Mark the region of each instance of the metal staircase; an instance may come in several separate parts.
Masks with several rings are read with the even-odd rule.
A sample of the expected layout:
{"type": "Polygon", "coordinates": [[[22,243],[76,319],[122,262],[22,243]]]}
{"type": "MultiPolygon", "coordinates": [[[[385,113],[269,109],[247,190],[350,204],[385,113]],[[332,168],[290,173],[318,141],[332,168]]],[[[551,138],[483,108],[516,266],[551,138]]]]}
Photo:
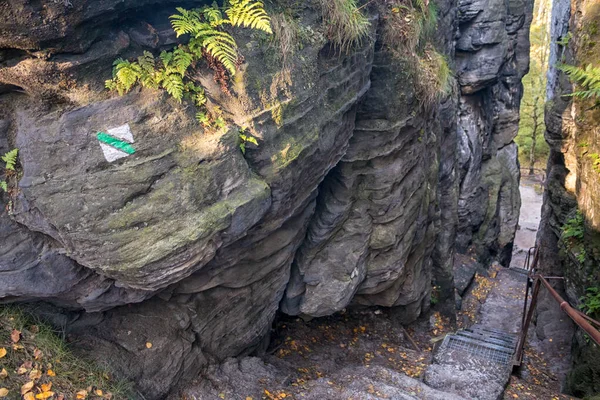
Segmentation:
{"type": "Polygon", "coordinates": [[[517,343],[518,339],[517,335],[489,328],[477,324],[467,329],[457,331],[456,333],[447,335],[437,352],[443,352],[449,350],[454,350],[462,352],[474,357],[490,361],[504,365],[511,365],[513,356],[516,350],[517,343]]]}

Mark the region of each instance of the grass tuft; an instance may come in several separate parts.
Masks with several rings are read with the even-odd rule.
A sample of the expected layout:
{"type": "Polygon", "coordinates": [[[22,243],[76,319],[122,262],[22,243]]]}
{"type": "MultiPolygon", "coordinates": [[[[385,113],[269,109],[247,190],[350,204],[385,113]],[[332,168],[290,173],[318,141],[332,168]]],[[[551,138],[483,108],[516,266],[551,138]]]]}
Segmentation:
{"type": "Polygon", "coordinates": [[[0,306],[0,389],[8,390],[7,399],[20,399],[23,388],[31,386],[27,393],[31,393],[31,397],[48,395],[51,400],[87,399],[92,400],[117,400],[133,398],[130,384],[114,379],[109,372],[90,362],[74,355],[63,338],[62,334],[16,306],[0,306]]]}
{"type": "Polygon", "coordinates": [[[370,26],[370,22],[358,6],[356,0],[321,0],[321,4],[323,9],[324,21],[327,27],[327,36],[340,50],[345,52],[350,50],[354,46],[360,45],[363,39],[369,35],[370,26]]]}

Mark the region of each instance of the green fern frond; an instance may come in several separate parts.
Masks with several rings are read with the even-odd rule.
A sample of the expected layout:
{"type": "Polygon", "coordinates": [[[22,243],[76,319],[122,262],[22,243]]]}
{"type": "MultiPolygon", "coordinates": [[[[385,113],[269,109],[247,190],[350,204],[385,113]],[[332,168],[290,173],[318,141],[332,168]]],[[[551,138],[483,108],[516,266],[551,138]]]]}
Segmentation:
{"type": "Polygon", "coordinates": [[[187,10],[178,6],[176,9],[179,13],[170,16],[171,24],[173,29],[176,33],[177,37],[186,34],[192,34],[200,29],[200,25],[207,25],[202,22],[202,16],[198,10],[187,10]]]}
{"type": "Polygon", "coordinates": [[[181,102],[183,97],[184,91],[184,84],[182,76],[176,73],[172,74],[169,74],[164,77],[161,84],[164,89],[174,98],[180,102],[181,102]]]}
{"type": "Polygon", "coordinates": [[[272,30],[269,16],[265,10],[262,2],[250,0],[230,0],[230,7],[226,8],[226,13],[232,26],[241,27],[247,27],[259,30],[272,34],[272,30]]]}
{"type": "Polygon", "coordinates": [[[173,55],[174,67],[178,71],[183,78],[189,66],[192,64],[194,57],[190,52],[183,48],[178,48],[174,50],[173,55]]]}
{"type": "Polygon", "coordinates": [[[154,71],[155,67],[155,59],[153,55],[153,54],[148,51],[144,51],[142,55],[138,57],[138,63],[144,71],[154,71]]]}
{"type": "Polygon", "coordinates": [[[16,165],[18,153],[18,149],[14,149],[6,153],[1,157],[0,158],[5,164],[5,169],[8,170],[14,171],[16,165]]]}
{"type": "Polygon", "coordinates": [[[202,42],[202,46],[206,51],[223,64],[223,65],[231,75],[235,75],[236,71],[236,65],[238,58],[237,45],[233,37],[228,33],[212,29],[198,32],[198,37],[202,42]]]}
{"type": "Polygon", "coordinates": [[[221,11],[215,3],[214,2],[212,6],[203,8],[203,14],[206,20],[214,27],[221,26],[226,21],[223,19],[223,15],[221,11]]]}
{"type": "Polygon", "coordinates": [[[8,186],[6,181],[2,180],[1,182],[0,180],[0,187],[4,192],[8,192],[8,186]]]}
{"type": "Polygon", "coordinates": [[[557,68],[562,71],[575,83],[582,87],[584,90],[576,91],[566,96],[576,97],[586,99],[594,97],[600,98],[600,67],[594,67],[591,63],[584,68],[577,67],[572,65],[560,64],[557,68]]]}

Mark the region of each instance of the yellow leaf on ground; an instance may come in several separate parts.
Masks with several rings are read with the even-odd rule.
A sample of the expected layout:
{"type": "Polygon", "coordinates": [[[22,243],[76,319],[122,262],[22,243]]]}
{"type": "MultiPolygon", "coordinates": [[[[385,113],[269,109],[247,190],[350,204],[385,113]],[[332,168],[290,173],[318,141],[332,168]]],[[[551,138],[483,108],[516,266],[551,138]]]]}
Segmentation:
{"type": "Polygon", "coordinates": [[[146,344],[146,348],[150,349],[153,346],[151,342],[147,342],[146,344]]]}
{"type": "Polygon", "coordinates": [[[51,381],[50,383],[44,384],[41,385],[41,391],[43,392],[47,392],[51,390],[52,385],[51,381]]]}
{"type": "Polygon", "coordinates": [[[6,397],[8,395],[9,391],[8,389],[4,388],[0,388],[0,397],[6,397]]]}
{"type": "Polygon", "coordinates": [[[4,348],[0,348],[0,358],[2,358],[6,356],[7,352],[8,351],[4,348]]]}
{"type": "Polygon", "coordinates": [[[55,372],[53,370],[49,369],[48,371],[47,369],[47,375],[51,377],[52,377],[56,376],[55,372]]]}
{"type": "Polygon", "coordinates": [[[8,376],[8,373],[6,369],[4,368],[3,367],[1,371],[0,369],[0,378],[4,379],[5,378],[8,376]]]}
{"type": "Polygon", "coordinates": [[[31,381],[25,384],[21,387],[21,394],[23,395],[28,392],[33,388],[35,382],[31,381]]]}
{"type": "Polygon", "coordinates": [[[24,395],[24,400],[35,400],[35,397],[33,393],[31,392],[29,392],[24,395]]]}
{"type": "Polygon", "coordinates": [[[99,389],[96,389],[94,393],[98,396],[103,396],[103,391],[99,389]]]}
{"type": "Polygon", "coordinates": [[[80,390],[82,391],[77,392],[76,397],[79,400],[83,400],[87,398],[88,394],[89,393],[85,390],[80,390]]]}
{"type": "Polygon", "coordinates": [[[41,393],[40,393],[35,396],[36,399],[40,399],[43,400],[47,399],[53,396],[54,394],[54,392],[50,391],[45,391],[41,393]]]}
{"type": "Polygon", "coordinates": [[[36,380],[40,378],[42,374],[40,370],[34,369],[29,373],[29,378],[32,380],[36,380]]]}

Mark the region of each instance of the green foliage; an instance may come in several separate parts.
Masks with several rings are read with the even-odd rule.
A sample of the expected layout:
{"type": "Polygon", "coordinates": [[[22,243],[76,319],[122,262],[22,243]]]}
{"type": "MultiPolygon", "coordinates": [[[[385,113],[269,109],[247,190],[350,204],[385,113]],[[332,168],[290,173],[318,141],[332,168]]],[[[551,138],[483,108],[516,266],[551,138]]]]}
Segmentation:
{"type": "Polygon", "coordinates": [[[7,170],[14,171],[15,169],[18,153],[18,149],[14,149],[6,153],[1,157],[0,158],[5,164],[5,170],[7,170]]]}
{"type": "Polygon", "coordinates": [[[258,142],[257,141],[254,137],[250,135],[245,133],[247,129],[241,128],[239,134],[240,142],[239,146],[243,154],[247,153],[246,152],[246,144],[251,143],[257,146],[258,146],[258,142]]]}
{"type": "Polygon", "coordinates": [[[352,46],[359,45],[368,34],[370,27],[370,23],[368,19],[361,11],[357,4],[357,0],[320,0],[323,11],[324,22],[327,28],[327,37],[342,51],[348,51],[352,46]]]}
{"type": "Polygon", "coordinates": [[[580,307],[583,312],[589,315],[593,316],[597,315],[600,311],[600,287],[591,287],[586,289],[586,294],[579,299],[582,303],[580,307]]]}
{"type": "Polygon", "coordinates": [[[583,99],[592,98],[600,98],[600,68],[589,64],[584,68],[577,67],[572,65],[562,64],[557,67],[566,74],[568,75],[572,82],[577,83],[583,90],[576,91],[566,96],[577,97],[583,99]]]}
{"type": "MultiPolygon", "coordinates": [[[[18,154],[18,149],[14,149],[4,154],[0,159],[4,162],[4,174],[6,178],[14,173],[16,165],[18,154]]],[[[4,192],[8,192],[8,184],[5,178],[0,181],[0,187],[4,192]]]]}
{"type": "Polygon", "coordinates": [[[270,19],[262,2],[253,0],[229,0],[223,8],[213,5],[191,10],[177,8],[178,13],[170,17],[172,27],[178,38],[182,35],[191,35],[187,45],[180,45],[169,52],[165,51],[161,52],[158,63],[151,52],[146,51],[133,62],[119,58],[113,64],[113,78],[106,81],[106,88],[117,91],[122,96],[137,85],[164,90],[171,96],[181,103],[184,98],[189,99],[202,110],[197,114],[197,119],[205,125],[213,121],[218,127],[226,125],[220,117],[211,118],[205,106],[207,100],[203,88],[195,84],[188,74],[189,69],[202,59],[208,57],[213,68],[224,68],[223,75],[235,75],[239,60],[238,49],[235,39],[225,30],[226,26],[250,28],[272,34],[270,19]]]}
{"type": "Polygon", "coordinates": [[[584,246],[585,224],[585,220],[581,211],[577,211],[575,217],[568,220],[564,225],[562,229],[561,239],[567,249],[575,254],[579,263],[583,264],[587,258],[587,253],[584,246]]]}
{"type": "Polygon", "coordinates": [[[543,168],[549,153],[549,147],[544,138],[544,133],[546,129],[544,121],[544,112],[546,104],[546,89],[550,39],[549,26],[551,5],[549,0],[536,1],[534,13],[535,17],[530,30],[530,67],[529,72],[523,79],[524,92],[521,100],[519,130],[515,140],[518,145],[520,164],[529,168],[529,174],[535,174],[537,168],[543,168]]]}
{"type": "Polygon", "coordinates": [[[557,44],[563,47],[569,46],[568,45],[569,43],[572,37],[572,36],[571,32],[569,32],[564,36],[560,38],[560,39],[556,41],[557,44]]]}

